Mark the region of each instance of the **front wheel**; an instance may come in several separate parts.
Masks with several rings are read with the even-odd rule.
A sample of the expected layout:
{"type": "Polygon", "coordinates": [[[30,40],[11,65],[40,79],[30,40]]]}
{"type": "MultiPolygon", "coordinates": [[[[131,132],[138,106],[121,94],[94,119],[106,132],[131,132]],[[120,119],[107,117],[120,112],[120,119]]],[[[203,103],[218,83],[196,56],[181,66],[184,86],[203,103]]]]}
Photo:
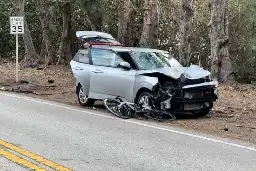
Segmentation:
{"type": "Polygon", "coordinates": [[[147,91],[146,91],[144,92],[143,92],[139,95],[137,100],[137,104],[144,106],[148,106],[149,104],[149,97],[153,96],[151,95],[153,94],[147,91]]]}
{"type": "Polygon", "coordinates": [[[202,117],[206,116],[210,113],[212,108],[213,108],[213,103],[211,103],[213,102],[209,103],[209,107],[204,108],[200,111],[195,114],[196,117],[202,117]]]}
{"type": "Polygon", "coordinates": [[[78,88],[78,93],[77,93],[79,104],[82,106],[93,106],[93,104],[94,104],[96,100],[88,98],[88,96],[86,95],[84,95],[84,93],[83,89],[81,85],[79,85],[78,88]]]}
{"type": "Polygon", "coordinates": [[[204,109],[194,115],[197,117],[202,117],[206,116],[210,113],[211,109],[210,108],[206,108],[204,109]]]}

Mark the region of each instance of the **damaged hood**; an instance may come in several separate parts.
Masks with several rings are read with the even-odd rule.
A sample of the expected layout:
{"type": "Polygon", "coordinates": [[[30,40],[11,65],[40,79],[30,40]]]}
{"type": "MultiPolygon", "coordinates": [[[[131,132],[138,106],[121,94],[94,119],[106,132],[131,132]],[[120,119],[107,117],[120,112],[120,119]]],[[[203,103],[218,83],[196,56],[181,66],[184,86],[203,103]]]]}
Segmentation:
{"type": "Polygon", "coordinates": [[[139,71],[138,74],[141,75],[149,75],[147,76],[154,74],[152,73],[160,73],[164,75],[168,76],[174,79],[179,79],[183,74],[186,78],[191,79],[198,79],[206,77],[210,75],[210,72],[198,66],[194,65],[193,65],[189,67],[168,67],[160,68],[152,70],[147,70],[139,71]],[[151,72],[152,74],[150,74],[151,72]]]}
{"type": "Polygon", "coordinates": [[[192,65],[189,67],[184,67],[184,75],[189,79],[198,79],[206,77],[210,75],[211,73],[209,71],[205,70],[202,68],[196,65],[192,65]]]}
{"type": "Polygon", "coordinates": [[[183,73],[182,70],[176,69],[178,68],[168,67],[163,67],[165,68],[161,68],[150,70],[142,70],[137,73],[140,75],[145,75],[147,76],[158,77],[154,75],[157,73],[159,73],[164,75],[168,77],[174,78],[175,79],[179,79],[182,73],[183,73]]]}

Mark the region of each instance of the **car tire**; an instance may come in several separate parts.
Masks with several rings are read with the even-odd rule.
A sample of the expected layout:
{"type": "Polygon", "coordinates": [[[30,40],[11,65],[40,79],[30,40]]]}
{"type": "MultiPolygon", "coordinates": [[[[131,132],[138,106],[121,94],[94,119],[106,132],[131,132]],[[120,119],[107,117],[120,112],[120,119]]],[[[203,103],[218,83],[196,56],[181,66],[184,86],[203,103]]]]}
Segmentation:
{"type": "Polygon", "coordinates": [[[83,94],[83,90],[81,85],[79,84],[77,88],[77,93],[79,104],[82,106],[91,106],[89,107],[93,106],[96,100],[95,99],[91,99],[87,97],[89,96],[84,96],[83,94]]]}
{"type": "Polygon", "coordinates": [[[210,112],[211,111],[208,107],[207,109],[203,109],[203,110],[196,114],[196,117],[202,117],[207,116],[210,112]]]}
{"type": "Polygon", "coordinates": [[[213,103],[210,103],[210,107],[205,108],[196,114],[196,117],[202,117],[206,116],[210,113],[213,106],[213,103]]]}
{"type": "Polygon", "coordinates": [[[142,104],[140,103],[145,104],[146,102],[148,106],[148,100],[147,102],[148,98],[148,97],[152,96],[152,93],[148,91],[146,91],[141,93],[140,93],[136,101],[137,104],[142,104]]]}

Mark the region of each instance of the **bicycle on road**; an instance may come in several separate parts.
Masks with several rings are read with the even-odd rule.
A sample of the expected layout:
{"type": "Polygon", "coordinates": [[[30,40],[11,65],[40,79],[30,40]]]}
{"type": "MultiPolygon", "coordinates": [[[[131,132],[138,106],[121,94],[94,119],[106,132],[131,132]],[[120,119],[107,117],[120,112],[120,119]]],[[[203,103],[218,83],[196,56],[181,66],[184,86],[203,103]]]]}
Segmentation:
{"type": "Polygon", "coordinates": [[[124,119],[128,119],[139,116],[143,116],[147,119],[151,119],[159,121],[159,122],[162,121],[169,120],[167,121],[173,120],[177,119],[176,118],[173,114],[167,111],[155,109],[148,105],[144,105],[132,103],[131,102],[123,101],[120,97],[116,97],[116,98],[109,99],[105,99],[104,101],[104,105],[108,110],[111,113],[120,118],[124,119]]]}

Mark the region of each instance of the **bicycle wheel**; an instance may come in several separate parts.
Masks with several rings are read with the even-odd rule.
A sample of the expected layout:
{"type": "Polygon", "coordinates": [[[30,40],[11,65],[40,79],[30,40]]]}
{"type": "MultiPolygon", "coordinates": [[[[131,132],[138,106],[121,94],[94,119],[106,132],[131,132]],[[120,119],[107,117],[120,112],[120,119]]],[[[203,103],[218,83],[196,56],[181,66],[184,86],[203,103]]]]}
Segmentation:
{"type": "Polygon", "coordinates": [[[118,104],[119,106],[122,101],[121,101],[118,99],[105,99],[104,101],[104,105],[108,110],[111,113],[120,118],[125,119],[130,119],[131,117],[131,112],[128,106],[126,105],[125,104],[120,107],[119,108],[118,104]]]}
{"type": "Polygon", "coordinates": [[[143,115],[146,115],[144,116],[150,119],[156,120],[161,122],[164,121],[172,121],[176,119],[176,117],[172,114],[168,112],[159,110],[150,110],[144,113],[146,114],[143,115]]]}
{"type": "Polygon", "coordinates": [[[167,116],[169,122],[170,121],[176,120],[176,116],[173,114],[169,112],[165,111],[164,110],[164,115],[167,116]]]}

